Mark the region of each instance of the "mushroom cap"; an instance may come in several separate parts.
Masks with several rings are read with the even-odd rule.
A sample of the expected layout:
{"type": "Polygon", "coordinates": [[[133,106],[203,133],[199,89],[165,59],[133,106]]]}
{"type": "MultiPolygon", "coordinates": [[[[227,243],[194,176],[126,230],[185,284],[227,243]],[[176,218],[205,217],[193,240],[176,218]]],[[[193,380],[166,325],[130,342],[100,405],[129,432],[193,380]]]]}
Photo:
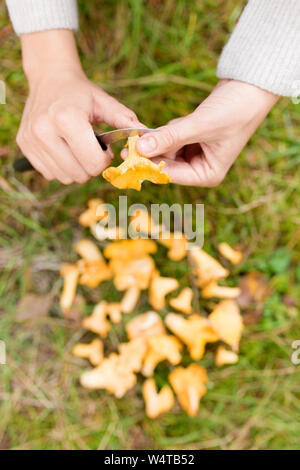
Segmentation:
{"type": "Polygon", "coordinates": [[[241,251],[233,249],[230,245],[224,242],[218,245],[218,250],[221,255],[225,258],[229,260],[234,265],[238,264],[242,261],[243,255],[241,251]]]}
{"type": "Polygon", "coordinates": [[[120,359],[126,368],[135,372],[139,372],[141,370],[143,361],[147,350],[147,341],[143,338],[136,338],[126,343],[121,343],[119,346],[120,359]]]}
{"type": "Polygon", "coordinates": [[[165,360],[169,361],[172,364],[178,364],[181,360],[181,356],[180,352],[182,348],[182,346],[178,339],[171,335],[165,334],[154,336],[149,337],[147,342],[148,344],[148,349],[146,355],[144,359],[144,363],[142,368],[142,372],[144,376],[148,377],[152,376],[157,365],[161,362],[165,360]]]}
{"type": "Polygon", "coordinates": [[[189,251],[188,257],[190,262],[193,267],[193,272],[197,279],[197,284],[199,287],[203,287],[211,281],[220,279],[225,278],[229,275],[229,271],[223,267],[220,263],[207,253],[203,250],[199,248],[194,248],[189,251]]]}
{"type": "Polygon", "coordinates": [[[157,247],[154,241],[149,239],[126,239],[124,240],[119,240],[108,244],[105,249],[104,252],[105,257],[109,259],[116,258],[120,259],[121,258],[141,258],[147,255],[151,254],[156,253],[157,247]]]}
{"type": "Polygon", "coordinates": [[[166,234],[162,232],[158,240],[161,244],[169,248],[168,255],[169,258],[174,261],[179,261],[183,259],[186,255],[187,251],[187,241],[185,236],[183,233],[179,232],[170,233],[166,234]]]}
{"type": "Polygon", "coordinates": [[[187,368],[177,367],[169,374],[169,380],[176,394],[180,404],[189,416],[194,416],[197,414],[199,407],[199,401],[206,392],[206,388],[205,385],[208,380],[206,370],[201,366],[197,364],[190,364],[187,368]]]}
{"type": "Polygon", "coordinates": [[[219,298],[226,298],[231,299],[236,298],[241,294],[241,290],[239,287],[235,287],[219,286],[216,281],[211,281],[207,284],[206,284],[202,290],[202,297],[205,298],[210,298],[214,297],[219,298]]]}
{"type": "Polygon", "coordinates": [[[127,334],[130,339],[141,338],[148,338],[155,335],[159,335],[165,333],[165,329],[162,321],[160,317],[156,312],[152,311],[147,311],[149,312],[135,316],[132,320],[128,322],[126,326],[126,330],[127,334]]]}
{"type": "Polygon", "coordinates": [[[159,415],[168,411],[173,407],[174,403],[174,396],[170,387],[166,384],[158,393],[155,384],[154,379],[149,378],[143,383],[142,390],[143,396],[145,401],[146,409],[146,413],[148,417],[153,419],[159,416],[159,415]]]}
{"type": "Polygon", "coordinates": [[[123,291],[130,288],[134,286],[142,290],[147,288],[149,286],[151,278],[155,269],[155,265],[153,259],[147,255],[141,258],[114,258],[110,260],[109,265],[113,273],[114,280],[114,284],[117,290],[123,291]]]}
{"type": "Polygon", "coordinates": [[[243,322],[242,317],[240,313],[239,308],[236,302],[232,300],[225,300],[220,302],[217,306],[209,316],[209,320],[212,327],[223,341],[232,347],[234,351],[238,350],[240,340],[243,328],[243,322]]]}
{"type": "Polygon", "coordinates": [[[215,362],[218,367],[229,364],[234,364],[238,362],[238,355],[233,351],[231,351],[222,346],[219,346],[217,350],[215,358],[215,362]]]}
{"type": "Polygon", "coordinates": [[[193,314],[186,319],[182,315],[174,314],[167,314],[165,321],[166,326],[188,347],[190,354],[193,359],[199,359],[203,357],[205,350],[205,345],[209,342],[215,342],[219,340],[219,337],[212,327],[208,319],[197,314],[193,314]]]}
{"type": "Polygon", "coordinates": [[[106,337],[108,332],[110,328],[110,324],[107,319],[107,303],[104,301],[99,302],[94,308],[92,315],[83,319],[82,324],[83,327],[103,337],[106,337]]]}
{"type": "Polygon", "coordinates": [[[192,289],[187,287],[182,290],[177,297],[170,299],[169,303],[171,307],[186,314],[191,314],[193,310],[192,307],[193,292],[192,289]]]}
{"type": "Polygon", "coordinates": [[[136,306],[137,303],[140,297],[140,288],[136,286],[131,286],[125,293],[121,301],[121,309],[123,313],[127,314],[132,312],[136,306]]]}
{"type": "Polygon", "coordinates": [[[103,257],[97,245],[92,241],[86,238],[84,238],[80,240],[75,244],[75,251],[86,261],[103,261],[103,257]]]}
{"type": "Polygon", "coordinates": [[[73,303],[76,293],[77,284],[78,282],[79,272],[77,264],[66,263],[61,266],[60,274],[64,279],[64,284],[62,292],[60,298],[60,305],[61,309],[65,314],[69,311],[73,303]]]}
{"type": "Polygon", "coordinates": [[[129,229],[133,229],[135,233],[140,234],[145,234],[154,236],[158,236],[161,229],[161,225],[155,225],[155,223],[148,211],[139,207],[131,217],[129,229]]]}
{"type": "Polygon", "coordinates": [[[151,281],[149,291],[149,300],[152,307],[156,310],[160,310],[164,308],[166,304],[166,300],[165,299],[166,295],[175,290],[179,287],[179,283],[176,279],[167,277],[154,276],[151,281]]]}
{"type": "Polygon", "coordinates": [[[170,176],[164,173],[161,169],[165,166],[165,162],[160,162],[158,166],[149,159],[145,158],[138,154],[135,148],[136,142],[139,138],[138,136],[128,137],[129,152],[128,156],[124,162],[118,167],[110,167],[105,169],[101,175],[114,186],[120,189],[135,189],[139,191],[141,190],[141,185],[143,181],[148,180],[157,184],[168,184],[171,180],[170,176]]]}
{"type": "Polygon", "coordinates": [[[77,265],[80,273],[79,284],[86,285],[92,288],[97,287],[103,281],[111,279],[112,275],[112,272],[110,268],[103,259],[94,261],[78,260],[77,265]]]}
{"type": "Polygon", "coordinates": [[[118,398],[120,398],[130,389],[136,384],[136,376],[132,371],[125,367],[121,360],[119,355],[115,354],[111,354],[108,358],[105,358],[101,364],[95,369],[84,372],[80,380],[83,387],[90,389],[105,389],[118,398]]]}

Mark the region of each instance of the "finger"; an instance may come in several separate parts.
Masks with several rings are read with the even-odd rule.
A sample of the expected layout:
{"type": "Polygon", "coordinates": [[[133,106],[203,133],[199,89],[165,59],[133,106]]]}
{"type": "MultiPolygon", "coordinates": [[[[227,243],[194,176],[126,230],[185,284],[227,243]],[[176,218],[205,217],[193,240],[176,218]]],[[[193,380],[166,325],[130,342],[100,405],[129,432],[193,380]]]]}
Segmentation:
{"type": "Polygon", "coordinates": [[[154,132],[146,134],[139,139],[136,146],[138,151],[143,155],[148,157],[152,157],[170,152],[175,151],[187,144],[197,142],[199,131],[197,119],[192,115],[190,115],[180,121],[159,128],[154,132]]]}
{"type": "Polygon", "coordinates": [[[69,160],[73,159],[75,163],[73,170],[77,172],[77,176],[73,178],[78,182],[78,178],[83,179],[87,176],[97,176],[108,166],[112,159],[113,155],[110,148],[104,152],[98,142],[94,134],[92,127],[89,122],[89,117],[81,110],[72,107],[55,113],[53,118],[56,128],[57,134],[66,141],[60,143],[57,147],[64,151],[69,160]],[[81,169],[81,175],[79,174],[81,169]],[[83,171],[85,176],[82,174],[83,171]]]}
{"type": "Polygon", "coordinates": [[[146,126],[140,122],[138,118],[134,112],[119,102],[114,98],[102,91],[97,89],[94,94],[95,104],[95,110],[96,118],[98,122],[102,121],[114,128],[145,128],[146,126]]]}

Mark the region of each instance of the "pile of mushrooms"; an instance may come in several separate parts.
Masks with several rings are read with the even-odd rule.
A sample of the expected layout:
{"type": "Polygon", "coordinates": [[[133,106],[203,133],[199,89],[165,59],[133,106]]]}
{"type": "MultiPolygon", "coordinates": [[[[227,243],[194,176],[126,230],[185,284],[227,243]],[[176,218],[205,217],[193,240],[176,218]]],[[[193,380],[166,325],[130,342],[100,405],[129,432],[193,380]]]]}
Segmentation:
{"type": "MultiPolygon", "coordinates": [[[[144,377],[142,389],[147,417],[155,418],[171,409],[175,403],[175,397],[188,415],[195,416],[198,412],[200,401],[207,391],[206,385],[209,380],[206,370],[199,362],[203,358],[208,344],[218,343],[217,347],[211,347],[215,351],[215,362],[218,367],[238,362],[239,345],[243,328],[243,322],[236,299],[241,289],[218,284],[229,276],[229,270],[201,248],[187,249],[187,242],[183,235],[173,234],[167,240],[163,236],[163,227],[156,227],[161,234],[157,243],[151,239],[141,238],[137,239],[107,240],[102,251],[97,242],[84,237],[75,244],[75,250],[79,257],[77,262],[62,265],[61,274],[64,280],[60,303],[63,313],[70,311],[79,284],[95,290],[102,282],[111,282],[111,288],[121,293],[119,302],[109,302],[101,297],[90,315],[82,319],[82,327],[96,335],[90,344],[76,344],[73,349],[74,356],[89,360],[93,368],[83,372],[80,382],[86,389],[104,389],[119,399],[137,384],[137,377],[144,377]],[[175,263],[186,258],[191,268],[193,280],[191,287],[181,287],[179,279],[161,276],[154,259],[159,243],[166,248],[168,257],[175,263]],[[109,332],[114,324],[122,324],[128,340],[119,344],[117,349],[106,357],[104,352],[109,341],[109,332]],[[163,362],[168,368],[168,383],[159,390],[155,380],[157,367],[163,362]],[[211,299],[209,315],[195,310],[194,296],[199,293],[205,299],[211,299]],[[134,310],[142,310],[147,301],[153,309],[139,314],[134,310]],[[186,363],[190,363],[187,367],[181,366],[184,354],[186,363]]],[[[94,232],[94,224],[104,216],[101,206],[103,201],[94,199],[89,201],[87,210],[79,216],[79,223],[94,232]]],[[[242,253],[223,243],[218,248],[221,255],[233,264],[241,263],[242,253]]],[[[139,213],[139,224],[147,233],[152,222],[147,214],[139,213]]]]}

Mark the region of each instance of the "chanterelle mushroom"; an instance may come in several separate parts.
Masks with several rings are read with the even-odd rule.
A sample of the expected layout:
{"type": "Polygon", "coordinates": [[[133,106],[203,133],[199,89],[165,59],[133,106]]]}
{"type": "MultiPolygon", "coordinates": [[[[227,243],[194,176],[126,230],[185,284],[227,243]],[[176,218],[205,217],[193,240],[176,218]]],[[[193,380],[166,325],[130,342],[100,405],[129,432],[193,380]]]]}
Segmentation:
{"type": "Polygon", "coordinates": [[[229,271],[226,269],[217,261],[203,250],[199,248],[194,248],[189,251],[188,257],[190,262],[193,267],[193,272],[197,279],[197,284],[199,287],[203,287],[211,281],[220,279],[228,277],[229,271]]]}
{"type": "Polygon", "coordinates": [[[174,397],[171,388],[166,384],[158,393],[157,391],[154,380],[150,378],[143,383],[142,391],[145,402],[146,408],[146,413],[148,417],[153,419],[159,416],[159,415],[168,411],[173,407],[174,403],[174,397]]]}
{"type": "Polygon", "coordinates": [[[140,191],[142,182],[148,180],[157,184],[168,184],[171,180],[170,176],[164,173],[161,169],[165,166],[165,162],[160,162],[159,165],[154,164],[151,160],[143,157],[137,153],[135,146],[139,137],[137,135],[128,138],[129,151],[128,156],[124,162],[118,167],[108,167],[102,174],[104,178],[117,188],[122,189],[132,188],[140,191]]]}
{"type": "Polygon", "coordinates": [[[151,278],[155,269],[154,259],[147,255],[141,258],[129,259],[131,258],[114,258],[110,260],[109,265],[112,271],[114,280],[114,284],[117,290],[123,291],[133,287],[143,290],[149,286],[151,278]]]}
{"type": "Polygon", "coordinates": [[[225,300],[220,302],[217,306],[209,316],[209,320],[213,328],[219,336],[224,342],[231,346],[234,351],[237,351],[238,349],[243,327],[243,323],[239,308],[236,302],[232,300],[225,300]]]}
{"type": "Polygon", "coordinates": [[[77,263],[80,275],[79,282],[80,284],[90,286],[88,287],[94,288],[98,286],[103,281],[111,279],[112,275],[112,272],[110,268],[103,259],[94,261],[88,261],[81,259],[77,263]]]}
{"type": "Polygon", "coordinates": [[[241,293],[241,289],[238,287],[233,287],[219,286],[216,281],[212,281],[205,285],[205,286],[202,291],[202,297],[205,298],[210,298],[214,297],[217,298],[230,299],[237,298],[241,293]]]}
{"type": "Polygon", "coordinates": [[[219,367],[224,366],[222,365],[234,364],[238,362],[238,355],[233,351],[231,351],[227,349],[222,346],[219,346],[216,353],[215,360],[216,365],[219,367]]]}
{"type": "Polygon", "coordinates": [[[120,359],[120,356],[112,353],[109,357],[104,359],[100,366],[92,370],[84,372],[81,378],[81,383],[85,388],[94,389],[105,389],[118,398],[120,398],[130,389],[136,384],[136,376],[130,369],[126,368],[120,359]]]}
{"type": "Polygon", "coordinates": [[[149,312],[135,316],[131,321],[127,323],[126,328],[127,335],[130,339],[141,338],[148,338],[155,335],[159,335],[165,333],[165,329],[162,321],[159,315],[156,312],[150,311],[149,312]]]}
{"type": "Polygon", "coordinates": [[[163,231],[158,240],[161,244],[169,248],[168,255],[169,258],[174,261],[179,261],[183,259],[186,255],[187,251],[187,242],[186,238],[182,232],[176,232],[166,235],[163,231]]]}
{"type": "Polygon", "coordinates": [[[140,289],[136,286],[131,286],[125,293],[121,301],[121,308],[122,312],[126,314],[131,313],[134,309],[135,308],[140,296],[140,289]]]}
{"type": "Polygon", "coordinates": [[[136,338],[126,343],[121,343],[119,346],[120,360],[126,368],[135,372],[139,372],[141,370],[143,361],[147,350],[147,344],[145,338],[136,338]]]}
{"type": "Polygon", "coordinates": [[[79,218],[79,223],[84,226],[89,228],[92,224],[97,222],[107,215],[107,211],[104,208],[104,202],[100,199],[92,199],[88,201],[88,209],[81,214],[79,218]]]}
{"type": "Polygon", "coordinates": [[[156,225],[150,214],[144,209],[140,208],[130,217],[130,224],[129,228],[135,231],[135,233],[143,235],[150,235],[153,237],[157,237],[162,228],[160,225],[156,225]]]}
{"type": "Polygon", "coordinates": [[[106,317],[109,316],[112,322],[115,323],[119,322],[121,319],[120,308],[120,304],[115,303],[109,304],[105,301],[102,301],[96,305],[91,316],[83,319],[82,324],[83,327],[96,333],[105,338],[110,328],[110,324],[106,317]]]}
{"type": "Polygon", "coordinates": [[[166,300],[165,299],[166,295],[175,290],[180,286],[177,280],[173,278],[154,276],[151,281],[149,291],[149,300],[152,307],[156,310],[160,310],[164,308],[166,304],[166,300]]]}
{"type": "Polygon", "coordinates": [[[177,297],[170,299],[169,303],[171,307],[186,314],[191,314],[193,310],[192,307],[193,292],[191,288],[184,288],[179,294],[177,297]]]}
{"type": "Polygon", "coordinates": [[[181,356],[180,352],[182,348],[182,346],[178,340],[173,336],[165,334],[154,336],[148,338],[148,349],[144,361],[142,372],[144,376],[148,377],[152,376],[157,365],[159,363],[165,360],[169,361],[170,363],[174,365],[178,364],[181,360],[181,356]]]}
{"type": "Polygon", "coordinates": [[[206,389],[205,385],[208,380],[206,370],[201,366],[196,364],[192,364],[186,368],[180,367],[175,368],[169,375],[169,380],[176,394],[180,404],[189,416],[194,416],[197,414],[199,407],[199,401],[206,392],[206,389]]]}
{"type": "Polygon", "coordinates": [[[186,319],[183,316],[175,314],[167,314],[165,321],[166,326],[188,347],[190,354],[193,359],[201,359],[205,351],[205,345],[209,342],[215,342],[219,340],[219,335],[215,332],[207,319],[197,314],[193,314],[186,319]]]}
{"type": "Polygon", "coordinates": [[[227,243],[223,242],[218,245],[218,250],[222,256],[227,259],[233,264],[238,264],[242,261],[243,255],[241,251],[236,250],[231,247],[227,243]]]}
{"type": "Polygon", "coordinates": [[[104,252],[105,257],[109,259],[117,258],[119,259],[124,258],[128,258],[132,259],[145,257],[147,255],[151,254],[156,253],[157,247],[154,241],[149,239],[137,239],[131,240],[127,239],[125,240],[119,240],[108,244],[105,249],[104,252]]]}
{"type": "Polygon", "coordinates": [[[84,238],[80,240],[75,244],[75,250],[79,255],[80,257],[86,261],[103,261],[103,257],[99,249],[95,243],[88,239],[84,238]]]}
{"type": "Polygon", "coordinates": [[[89,359],[92,365],[97,366],[102,362],[103,358],[103,342],[99,339],[95,339],[89,344],[82,344],[80,343],[74,346],[73,351],[72,351],[74,356],[82,358],[85,358],[89,359]]]}
{"type": "Polygon", "coordinates": [[[62,293],[60,297],[60,306],[63,312],[66,313],[69,311],[73,303],[75,297],[78,279],[79,273],[78,267],[74,264],[63,264],[60,270],[60,274],[64,279],[64,284],[62,293]]]}

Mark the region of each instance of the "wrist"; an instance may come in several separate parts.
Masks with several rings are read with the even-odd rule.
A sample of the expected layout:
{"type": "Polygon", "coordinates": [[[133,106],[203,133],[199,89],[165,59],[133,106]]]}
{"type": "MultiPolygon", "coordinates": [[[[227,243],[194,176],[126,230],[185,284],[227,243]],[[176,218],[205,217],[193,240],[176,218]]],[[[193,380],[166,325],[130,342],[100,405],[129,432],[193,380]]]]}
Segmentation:
{"type": "Polygon", "coordinates": [[[77,74],[84,75],[80,62],[73,33],[69,30],[52,30],[21,35],[23,68],[30,85],[33,84],[46,76],[56,76],[67,71],[77,74]]]}

